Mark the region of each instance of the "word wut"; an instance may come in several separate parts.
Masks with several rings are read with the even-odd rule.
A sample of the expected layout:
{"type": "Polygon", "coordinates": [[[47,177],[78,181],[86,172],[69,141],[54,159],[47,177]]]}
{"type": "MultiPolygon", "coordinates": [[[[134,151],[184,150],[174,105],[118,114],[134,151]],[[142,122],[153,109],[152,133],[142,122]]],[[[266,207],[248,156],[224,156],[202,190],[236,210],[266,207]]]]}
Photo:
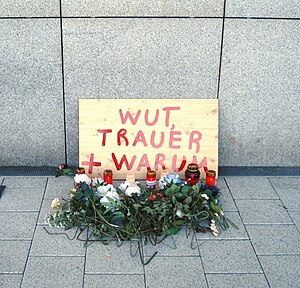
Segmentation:
{"type": "MultiPolygon", "coordinates": [[[[109,146],[114,143],[121,147],[126,147],[130,146],[140,148],[157,149],[161,148],[166,149],[180,150],[183,146],[188,148],[188,150],[193,150],[195,154],[199,153],[201,147],[200,142],[202,138],[202,133],[196,129],[185,133],[175,129],[175,125],[172,121],[172,115],[182,108],[175,106],[164,107],[160,110],[156,109],[153,116],[147,108],[142,116],[142,110],[139,110],[135,113],[128,111],[124,112],[121,108],[118,112],[121,123],[128,126],[135,127],[137,132],[132,133],[131,129],[122,128],[116,131],[109,129],[97,129],[97,132],[100,137],[100,146],[109,146]],[[140,124],[141,120],[143,125],[150,127],[160,124],[160,127],[169,128],[159,132],[154,129],[146,132],[141,129],[137,131],[138,127],[142,127],[140,124]],[[187,135],[187,140],[182,138],[187,135]]],[[[160,165],[161,169],[166,169],[166,160],[170,164],[170,168],[175,172],[180,172],[186,165],[187,161],[186,156],[182,155],[180,161],[177,153],[170,157],[166,157],[165,153],[157,153],[151,166],[147,153],[144,153],[138,161],[136,155],[129,157],[123,154],[119,160],[116,153],[112,152],[111,158],[117,171],[121,170],[124,165],[128,171],[136,167],[136,171],[140,171],[144,168],[158,170],[160,165]],[[177,164],[178,159],[180,162],[179,167],[177,164]]],[[[90,154],[90,161],[85,161],[81,163],[89,166],[89,173],[92,173],[92,166],[100,166],[101,162],[94,162],[94,154],[90,154]]],[[[205,156],[199,163],[196,154],[191,161],[199,164],[199,167],[206,167],[207,161],[205,156]]]]}

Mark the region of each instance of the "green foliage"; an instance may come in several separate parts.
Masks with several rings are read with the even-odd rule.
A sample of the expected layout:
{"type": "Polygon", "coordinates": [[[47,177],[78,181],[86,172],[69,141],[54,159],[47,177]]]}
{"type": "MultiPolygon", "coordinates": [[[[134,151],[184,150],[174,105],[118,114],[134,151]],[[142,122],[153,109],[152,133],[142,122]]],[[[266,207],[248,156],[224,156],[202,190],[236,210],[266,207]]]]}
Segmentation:
{"type": "MultiPolygon", "coordinates": [[[[151,189],[139,184],[140,194],[133,193],[130,198],[121,189],[117,188],[116,191],[118,197],[113,197],[106,195],[104,199],[97,191],[99,183],[95,186],[89,185],[84,182],[75,186],[70,192],[69,200],[62,200],[60,207],[56,212],[47,216],[46,221],[49,225],[66,228],[70,228],[74,226],[82,227],[87,226],[91,229],[96,237],[102,240],[114,238],[121,240],[127,240],[137,238],[142,238],[146,239],[152,235],[167,235],[176,234],[184,224],[191,229],[200,230],[203,225],[203,221],[212,219],[218,221],[223,219],[222,212],[218,199],[220,193],[217,187],[211,189],[203,183],[200,183],[192,186],[186,183],[177,184],[173,183],[166,185],[164,189],[151,189]],[[218,217],[214,216],[218,213],[218,217]]],[[[227,222],[221,222],[225,228],[227,222]]],[[[100,185],[106,185],[105,182],[100,185]]],[[[207,221],[206,226],[209,225],[207,221]]]]}

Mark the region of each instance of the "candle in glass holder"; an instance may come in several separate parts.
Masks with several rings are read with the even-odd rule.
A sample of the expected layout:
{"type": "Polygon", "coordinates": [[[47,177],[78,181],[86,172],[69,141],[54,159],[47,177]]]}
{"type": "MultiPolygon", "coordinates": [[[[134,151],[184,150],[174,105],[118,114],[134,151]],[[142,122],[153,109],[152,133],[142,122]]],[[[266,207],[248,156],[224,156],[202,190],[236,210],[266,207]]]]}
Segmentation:
{"type": "Polygon", "coordinates": [[[197,184],[199,182],[200,178],[200,173],[198,165],[195,163],[189,163],[185,172],[185,180],[191,185],[197,184]]]}
{"type": "Polygon", "coordinates": [[[78,167],[76,170],[76,174],[80,175],[81,174],[85,174],[85,168],[81,167],[78,167]]]}
{"type": "Polygon", "coordinates": [[[216,172],[213,170],[207,170],[206,175],[206,185],[209,186],[215,186],[216,184],[216,172]]]}
{"type": "Polygon", "coordinates": [[[108,169],[105,169],[107,170],[104,170],[103,174],[103,178],[106,183],[108,184],[112,184],[113,177],[113,173],[112,170],[108,169]]]}
{"type": "Polygon", "coordinates": [[[156,186],[156,171],[152,170],[148,170],[146,176],[146,187],[149,188],[153,188],[153,190],[156,186]]]}
{"type": "Polygon", "coordinates": [[[129,171],[128,170],[126,177],[126,182],[130,184],[130,185],[134,185],[135,183],[135,176],[133,172],[129,171]]]}

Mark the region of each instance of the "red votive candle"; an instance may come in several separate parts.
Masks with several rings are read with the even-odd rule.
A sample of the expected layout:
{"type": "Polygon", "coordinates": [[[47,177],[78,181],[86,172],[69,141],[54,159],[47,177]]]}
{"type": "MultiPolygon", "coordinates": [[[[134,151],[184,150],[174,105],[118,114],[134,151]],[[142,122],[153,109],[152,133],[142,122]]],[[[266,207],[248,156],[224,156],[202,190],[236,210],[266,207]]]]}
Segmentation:
{"type": "Polygon", "coordinates": [[[108,169],[105,169],[107,170],[104,170],[103,174],[103,178],[106,183],[108,184],[112,184],[113,177],[113,173],[112,170],[108,169]]]}
{"type": "Polygon", "coordinates": [[[82,174],[85,174],[85,168],[81,167],[78,167],[76,170],[76,174],[80,174],[78,175],[82,174]]]}
{"type": "Polygon", "coordinates": [[[215,186],[216,184],[216,172],[213,170],[208,170],[206,173],[206,185],[209,186],[215,186]]]}
{"type": "Polygon", "coordinates": [[[194,185],[198,183],[200,179],[200,173],[198,165],[195,163],[189,163],[185,172],[185,179],[190,185],[194,185]]]}
{"type": "Polygon", "coordinates": [[[153,188],[153,190],[156,186],[156,171],[152,170],[148,170],[146,176],[146,187],[149,188],[153,188]]]}

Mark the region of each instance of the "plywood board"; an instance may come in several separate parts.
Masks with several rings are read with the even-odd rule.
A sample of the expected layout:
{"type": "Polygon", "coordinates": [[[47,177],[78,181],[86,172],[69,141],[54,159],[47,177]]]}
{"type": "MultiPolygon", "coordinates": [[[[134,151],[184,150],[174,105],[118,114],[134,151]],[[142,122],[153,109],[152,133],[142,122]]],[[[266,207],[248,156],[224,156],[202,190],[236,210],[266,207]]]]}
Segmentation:
{"type": "Polygon", "coordinates": [[[86,171],[91,177],[101,177],[105,169],[113,170],[114,179],[125,179],[128,171],[133,171],[137,179],[145,179],[146,170],[150,168],[156,170],[158,177],[162,169],[166,168],[173,172],[178,172],[183,179],[187,163],[196,162],[201,168],[201,175],[204,176],[204,166],[217,172],[218,168],[218,99],[81,99],[79,103],[79,166],[85,167],[86,171]]]}

